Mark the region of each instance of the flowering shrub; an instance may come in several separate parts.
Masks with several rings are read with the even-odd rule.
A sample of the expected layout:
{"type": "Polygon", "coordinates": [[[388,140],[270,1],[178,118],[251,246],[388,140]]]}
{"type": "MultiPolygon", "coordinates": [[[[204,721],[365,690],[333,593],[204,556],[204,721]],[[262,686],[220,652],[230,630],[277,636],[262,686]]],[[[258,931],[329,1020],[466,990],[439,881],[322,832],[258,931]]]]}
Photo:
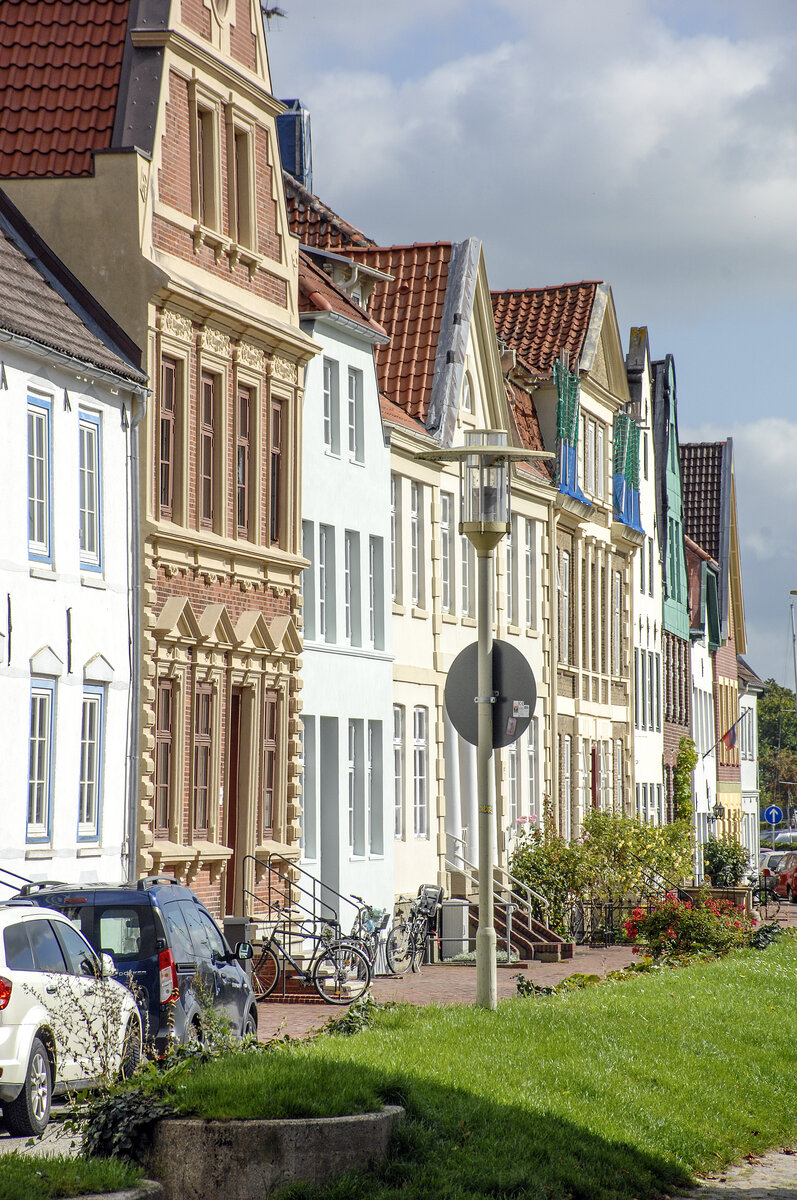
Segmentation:
{"type": "Polygon", "coordinates": [[[622,924],[626,938],[634,944],[633,953],[648,953],[655,959],[675,957],[697,952],[723,954],[733,949],[749,945],[757,922],[740,906],[736,906],[729,900],[714,900],[708,890],[703,890],[694,903],[690,900],[680,901],[674,892],[669,892],[663,901],[653,904],[648,913],[639,907],[633,909],[631,917],[622,924]]]}

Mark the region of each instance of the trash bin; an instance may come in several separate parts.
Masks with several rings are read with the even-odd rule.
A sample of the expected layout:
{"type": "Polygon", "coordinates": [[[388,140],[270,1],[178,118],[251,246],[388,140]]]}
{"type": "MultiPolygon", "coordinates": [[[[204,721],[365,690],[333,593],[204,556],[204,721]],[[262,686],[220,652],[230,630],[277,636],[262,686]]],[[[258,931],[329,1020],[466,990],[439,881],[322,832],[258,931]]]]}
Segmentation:
{"type": "Polygon", "coordinates": [[[470,949],[469,924],[469,902],[465,899],[453,898],[443,901],[441,908],[441,947],[443,960],[451,959],[459,955],[468,953],[470,949]]]}

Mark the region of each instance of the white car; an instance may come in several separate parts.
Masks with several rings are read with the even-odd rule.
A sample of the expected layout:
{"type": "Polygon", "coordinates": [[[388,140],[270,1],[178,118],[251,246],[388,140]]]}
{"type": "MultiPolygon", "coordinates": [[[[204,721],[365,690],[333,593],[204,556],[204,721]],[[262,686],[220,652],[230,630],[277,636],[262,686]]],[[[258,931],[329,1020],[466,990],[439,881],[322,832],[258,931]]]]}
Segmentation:
{"type": "Polygon", "coordinates": [[[87,1087],[132,1071],[141,1054],[142,1036],[140,1015],[132,993],[112,977],[115,968],[109,955],[98,956],[71,921],[58,912],[20,900],[0,904],[0,1102],[9,1132],[19,1136],[40,1134],[49,1122],[51,1095],[87,1087]]]}

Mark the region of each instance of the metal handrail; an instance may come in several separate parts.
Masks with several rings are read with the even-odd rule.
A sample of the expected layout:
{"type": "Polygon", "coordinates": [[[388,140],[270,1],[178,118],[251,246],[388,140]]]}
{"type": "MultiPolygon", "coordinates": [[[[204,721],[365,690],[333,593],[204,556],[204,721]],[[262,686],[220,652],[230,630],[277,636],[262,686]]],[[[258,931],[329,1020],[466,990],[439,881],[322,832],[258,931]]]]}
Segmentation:
{"type": "MultiPolygon", "coordinates": [[[[279,901],[275,904],[271,903],[272,880],[274,876],[287,887],[288,906],[307,914],[308,918],[315,922],[323,921],[336,926],[340,925],[338,913],[335,908],[324,900],[321,893],[322,889],[358,912],[360,908],[353,899],[344,895],[328,884],[301,868],[297,867],[296,861],[278,852],[269,852],[267,860],[263,860],[254,855],[245,855],[243,862],[249,861],[268,870],[268,899],[265,903],[269,909],[280,908],[279,901]],[[297,882],[288,878],[275,864],[276,859],[290,868],[300,870],[303,879],[311,881],[313,888],[308,888],[297,882]],[[309,907],[296,898],[296,893],[308,899],[309,907]]],[[[245,893],[260,903],[265,902],[251,889],[245,888],[245,893]]]]}
{"type": "MultiPolygon", "coordinates": [[[[525,901],[529,917],[533,915],[533,905],[531,897],[535,898],[546,912],[550,906],[548,899],[513,875],[504,867],[494,863],[493,872],[521,891],[514,891],[512,886],[503,885],[510,894],[523,902],[521,892],[525,893],[525,901]]],[[[475,872],[475,877],[466,871],[461,872],[474,883],[478,883],[478,867],[465,858],[460,852],[456,852],[456,856],[471,872],[475,872]]],[[[449,833],[445,836],[461,846],[466,846],[466,842],[457,836],[449,833]]],[[[446,852],[446,864],[449,869],[462,870],[459,866],[450,862],[446,852]]]]}

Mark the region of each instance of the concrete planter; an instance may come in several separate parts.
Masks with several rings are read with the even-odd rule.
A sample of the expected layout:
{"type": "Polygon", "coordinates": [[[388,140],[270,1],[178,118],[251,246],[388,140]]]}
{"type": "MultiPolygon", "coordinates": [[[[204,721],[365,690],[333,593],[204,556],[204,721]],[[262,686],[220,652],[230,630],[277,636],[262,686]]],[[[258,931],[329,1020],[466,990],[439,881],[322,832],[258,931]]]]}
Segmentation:
{"type": "Polygon", "coordinates": [[[386,1106],[379,1112],[340,1117],[275,1120],[240,1120],[218,1121],[174,1118],[164,1119],[158,1125],[146,1168],[162,1183],[164,1200],[261,1200],[269,1190],[302,1179],[321,1186],[335,1174],[352,1167],[363,1169],[372,1161],[386,1157],[392,1130],[405,1111],[399,1106],[386,1106]]]}

